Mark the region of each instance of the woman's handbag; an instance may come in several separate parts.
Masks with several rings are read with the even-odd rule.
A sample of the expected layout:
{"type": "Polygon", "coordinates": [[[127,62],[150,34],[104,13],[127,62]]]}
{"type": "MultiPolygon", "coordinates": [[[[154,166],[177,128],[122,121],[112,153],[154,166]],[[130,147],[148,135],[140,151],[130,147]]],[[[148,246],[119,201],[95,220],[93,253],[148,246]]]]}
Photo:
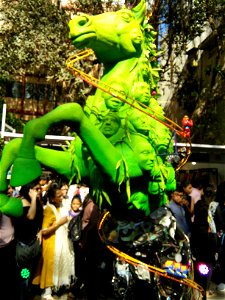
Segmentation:
{"type": "Polygon", "coordinates": [[[40,258],[42,251],[41,243],[40,242],[39,238],[35,238],[30,244],[25,244],[19,241],[17,241],[16,248],[16,259],[18,266],[22,267],[25,266],[32,264],[35,260],[40,258]]]}

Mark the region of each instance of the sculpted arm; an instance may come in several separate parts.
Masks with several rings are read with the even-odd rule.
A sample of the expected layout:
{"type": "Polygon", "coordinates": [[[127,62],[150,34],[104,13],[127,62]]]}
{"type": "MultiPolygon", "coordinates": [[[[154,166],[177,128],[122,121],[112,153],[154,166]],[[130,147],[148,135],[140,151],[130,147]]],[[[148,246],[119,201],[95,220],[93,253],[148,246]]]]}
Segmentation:
{"type": "Polygon", "coordinates": [[[43,148],[38,146],[35,146],[35,157],[41,164],[54,170],[59,174],[63,175],[67,178],[70,179],[75,173],[75,177],[78,169],[81,176],[88,176],[84,163],[82,159],[76,155],[76,153],[73,154],[69,152],[43,148]]]}
{"type": "MultiPolygon", "coordinates": [[[[54,110],[42,117],[31,121],[27,123],[24,129],[24,136],[16,159],[14,163],[11,184],[15,186],[22,185],[40,176],[42,171],[41,167],[35,157],[35,145],[38,140],[44,140],[46,134],[51,125],[62,122],[69,125],[73,129],[74,129],[88,148],[91,154],[107,175],[109,175],[112,180],[115,181],[117,172],[116,167],[118,161],[122,159],[121,155],[107,139],[89,120],[85,115],[80,105],[76,103],[69,103],[59,106],[54,110]]],[[[68,157],[66,160],[59,153],[58,159],[64,159],[64,163],[68,162],[68,157]]],[[[37,154],[37,158],[41,159],[41,149],[39,154],[37,154]]]]}

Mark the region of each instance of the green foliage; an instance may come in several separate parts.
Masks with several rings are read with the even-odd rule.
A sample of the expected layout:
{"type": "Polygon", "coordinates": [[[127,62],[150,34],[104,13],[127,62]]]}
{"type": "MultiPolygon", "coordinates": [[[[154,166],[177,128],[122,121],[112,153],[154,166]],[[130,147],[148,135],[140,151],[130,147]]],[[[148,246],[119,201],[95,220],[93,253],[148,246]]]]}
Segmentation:
{"type": "Polygon", "coordinates": [[[4,147],[4,139],[0,138],[0,158],[1,160],[2,151],[4,147]]]}
{"type": "MultiPolygon", "coordinates": [[[[74,3],[65,8],[60,8],[55,5],[49,0],[22,0],[18,1],[2,0],[0,6],[1,25],[0,30],[0,80],[8,79],[15,75],[33,74],[39,76],[45,76],[50,81],[64,82],[64,86],[66,90],[66,101],[71,101],[74,97],[74,89],[77,93],[81,89],[82,91],[78,97],[78,99],[82,98],[82,94],[86,94],[91,91],[78,80],[73,80],[67,70],[65,64],[65,60],[70,54],[72,49],[68,40],[68,28],[67,23],[70,18],[66,10],[70,11],[74,14],[81,12],[92,14],[96,14],[111,10],[118,10],[121,5],[120,1],[104,0],[106,1],[92,0],[72,1],[74,3]]],[[[151,12],[149,19],[156,30],[160,29],[159,36],[163,31],[167,33],[166,38],[164,35],[164,40],[168,44],[169,54],[171,53],[174,43],[176,43],[175,50],[177,54],[183,49],[185,49],[187,41],[191,40],[202,32],[204,24],[208,21],[215,26],[225,16],[225,6],[223,0],[198,0],[192,1],[163,0],[159,1],[146,1],[151,12]]],[[[125,5],[130,7],[139,1],[124,1],[125,5]]],[[[89,62],[84,62],[80,68],[85,68],[90,66],[89,62]]]]}
{"type": "MultiPolygon", "coordinates": [[[[20,119],[15,117],[14,114],[10,113],[7,113],[6,116],[6,123],[11,126],[17,131],[15,132],[22,132],[22,131],[24,124],[20,119]]],[[[0,98],[0,121],[2,118],[2,114],[3,104],[5,103],[3,98],[0,98]]]]}
{"type": "MultiPolygon", "coordinates": [[[[53,4],[51,0],[1,0],[0,5],[0,95],[4,96],[6,80],[12,79],[19,75],[32,75],[46,78],[52,86],[63,85],[64,101],[69,102],[75,101],[83,105],[88,95],[94,93],[94,88],[83,82],[79,79],[72,76],[68,71],[65,64],[66,59],[75,51],[68,39],[68,22],[70,18],[70,13],[73,14],[84,12],[88,14],[98,14],[105,11],[118,10],[124,4],[128,7],[132,7],[138,3],[138,0],[115,1],[109,0],[102,1],[98,0],[83,0],[71,1],[72,4],[64,8],[53,4]]],[[[201,34],[206,23],[217,33],[221,42],[224,40],[225,26],[224,18],[225,14],[225,0],[189,0],[185,1],[169,0],[154,1],[146,0],[147,6],[149,11],[148,20],[144,25],[144,29],[150,33],[145,41],[149,46],[149,53],[148,57],[151,62],[152,70],[152,87],[156,86],[159,76],[159,71],[156,58],[159,52],[155,46],[155,42],[163,40],[167,47],[168,63],[173,52],[178,55],[185,50],[188,42],[201,34]]],[[[90,61],[89,59],[78,63],[78,68],[88,73],[94,68],[101,73],[101,68],[97,61],[90,61]]],[[[7,121],[12,127],[22,125],[13,123],[17,122],[9,115],[7,121]]],[[[195,92],[190,96],[196,98],[197,94],[195,92]]],[[[222,75],[224,70],[218,70],[222,75]]],[[[161,51],[159,55],[164,55],[161,51]]]]}
{"type": "Polygon", "coordinates": [[[67,28],[68,17],[64,11],[59,9],[48,0],[30,0],[16,1],[2,0],[0,8],[0,14],[2,18],[2,25],[0,31],[1,42],[0,47],[1,54],[0,66],[2,78],[8,78],[14,75],[36,74],[40,75],[57,75],[65,63],[65,59],[69,49],[67,37],[68,37],[68,26],[67,28]]]}
{"type": "MultiPolygon", "coordinates": [[[[73,1],[73,5],[69,5],[64,8],[53,4],[51,0],[21,0],[17,1],[5,0],[0,1],[0,50],[1,54],[0,59],[0,94],[4,96],[5,92],[4,88],[6,80],[14,80],[15,76],[21,76],[32,75],[44,78],[49,82],[56,91],[55,95],[57,96],[57,85],[62,84],[64,91],[64,101],[69,102],[76,101],[83,105],[88,94],[92,93],[92,88],[79,79],[72,76],[67,69],[65,61],[75,50],[68,39],[70,14],[75,14],[82,11],[83,12],[94,14],[103,12],[103,8],[102,1],[73,1]]],[[[78,63],[80,69],[88,73],[92,69],[93,63],[89,60],[78,63]]],[[[116,8],[118,6],[112,6],[112,1],[105,1],[105,9],[116,8]]]]}
{"type": "Polygon", "coordinates": [[[22,132],[23,130],[24,123],[18,118],[17,119],[13,113],[7,113],[6,118],[6,123],[12,127],[17,131],[15,132],[22,132]]]}
{"type": "Polygon", "coordinates": [[[225,0],[194,0],[196,1],[189,0],[185,1],[169,0],[162,0],[160,1],[147,1],[149,9],[152,13],[150,16],[150,22],[158,32],[159,37],[159,41],[163,41],[163,43],[167,45],[166,49],[168,50],[166,54],[169,62],[171,54],[179,55],[181,52],[186,50],[187,44],[190,41],[201,34],[205,29],[204,25],[208,24],[213,30],[217,29],[219,24],[224,23],[225,9],[225,0]]]}

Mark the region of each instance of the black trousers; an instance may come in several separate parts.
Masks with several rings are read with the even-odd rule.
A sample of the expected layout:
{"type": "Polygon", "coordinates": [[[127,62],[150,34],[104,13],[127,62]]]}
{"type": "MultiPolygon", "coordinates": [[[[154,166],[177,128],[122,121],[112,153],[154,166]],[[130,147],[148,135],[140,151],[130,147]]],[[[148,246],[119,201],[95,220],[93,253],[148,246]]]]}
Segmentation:
{"type": "Polygon", "coordinates": [[[5,299],[10,300],[18,300],[19,290],[19,286],[18,282],[19,276],[15,258],[15,241],[11,241],[6,247],[0,248],[0,295],[1,298],[1,295],[5,295],[5,299]]]}

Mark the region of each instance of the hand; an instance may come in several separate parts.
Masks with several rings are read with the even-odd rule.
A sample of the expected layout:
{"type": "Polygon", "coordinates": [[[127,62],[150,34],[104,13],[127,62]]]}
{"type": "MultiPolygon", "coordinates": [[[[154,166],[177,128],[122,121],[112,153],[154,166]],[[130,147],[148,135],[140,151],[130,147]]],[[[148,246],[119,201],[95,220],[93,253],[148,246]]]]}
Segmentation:
{"type": "Polygon", "coordinates": [[[184,199],[182,199],[182,204],[187,207],[189,206],[189,204],[188,200],[184,199]]]}
{"type": "Polygon", "coordinates": [[[42,230],[40,230],[37,235],[37,238],[39,239],[40,245],[42,242],[42,230]]]}
{"type": "Polygon", "coordinates": [[[29,191],[29,195],[31,199],[36,199],[37,197],[38,192],[37,191],[36,189],[30,189],[29,191]]]}
{"type": "Polygon", "coordinates": [[[49,180],[48,183],[43,186],[42,187],[42,191],[47,191],[52,183],[52,180],[49,180]]]}

